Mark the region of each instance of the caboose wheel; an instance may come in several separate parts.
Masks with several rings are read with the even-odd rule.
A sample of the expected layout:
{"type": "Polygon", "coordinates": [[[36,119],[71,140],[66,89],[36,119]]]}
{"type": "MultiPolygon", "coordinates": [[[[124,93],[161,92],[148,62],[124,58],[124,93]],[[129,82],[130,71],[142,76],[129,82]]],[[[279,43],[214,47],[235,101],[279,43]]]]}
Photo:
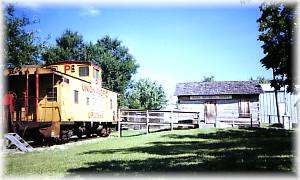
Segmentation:
{"type": "Polygon", "coordinates": [[[83,133],[83,129],[80,127],[77,129],[76,130],[74,133],[78,138],[82,138],[83,133]]]}
{"type": "Polygon", "coordinates": [[[102,128],[100,131],[100,136],[102,137],[106,137],[107,135],[107,129],[106,128],[102,128]]]}
{"type": "Polygon", "coordinates": [[[69,141],[72,134],[72,132],[68,130],[63,130],[61,136],[61,140],[64,142],[68,142],[69,141]]]}
{"type": "Polygon", "coordinates": [[[109,128],[105,128],[107,127],[103,128],[100,130],[99,136],[104,137],[108,137],[111,131],[111,129],[109,128]]]}
{"type": "Polygon", "coordinates": [[[111,132],[111,128],[107,128],[107,132],[108,136],[109,136],[111,132]]]}

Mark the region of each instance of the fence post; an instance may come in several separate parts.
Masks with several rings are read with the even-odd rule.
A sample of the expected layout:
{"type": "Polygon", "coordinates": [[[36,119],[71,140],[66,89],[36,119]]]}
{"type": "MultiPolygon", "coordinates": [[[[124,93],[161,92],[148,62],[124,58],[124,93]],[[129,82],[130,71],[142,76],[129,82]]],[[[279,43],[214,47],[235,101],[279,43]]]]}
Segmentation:
{"type": "Polygon", "coordinates": [[[121,120],[122,120],[121,115],[120,108],[118,111],[118,121],[119,119],[118,124],[118,129],[119,133],[118,134],[120,138],[122,135],[122,131],[121,133],[122,129],[121,120]]]}
{"type": "Polygon", "coordinates": [[[118,132],[119,130],[118,136],[121,137],[122,135],[122,131],[121,133],[122,129],[121,121],[119,121],[118,124],[118,132]]]}
{"type": "Polygon", "coordinates": [[[271,117],[272,116],[268,115],[269,122],[269,126],[271,123],[271,117]]]}
{"type": "Polygon", "coordinates": [[[170,125],[171,127],[171,131],[173,131],[173,111],[171,111],[171,121],[170,125]]]}
{"type": "Polygon", "coordinates": [[[147,109],[146,111],[146,132],[148,135],[149,131],[149,113],[147,109]]]}

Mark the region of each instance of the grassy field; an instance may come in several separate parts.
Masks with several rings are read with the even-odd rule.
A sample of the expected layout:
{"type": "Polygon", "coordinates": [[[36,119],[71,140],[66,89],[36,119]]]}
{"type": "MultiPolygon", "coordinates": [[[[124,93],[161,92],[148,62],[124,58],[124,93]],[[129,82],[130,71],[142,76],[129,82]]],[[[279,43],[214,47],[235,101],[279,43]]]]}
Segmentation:
{"type": "Polygon", "coordinates": [[[249,172],[258,172],[262,173],[267,172],[285,172],[291,174],[295,174],[295,168],[293,165],[294,153],[293,142],[295,142],[294,135],[295,131],[290,131],[275,129],[194,129],[190,130],[185,130],[165,131],[148,134],[139,134],[131,131],[123,132],[126,137],[118,138],[114,132],[110,138],[102,138],[81,144],[75,143],[71,145],[64,145],[65,149],[56,149],[40,151],[23,154],[19,153],[15,154],[9,154],[5,156],[6,167],[4,171],[6,175],[56,175],[60,176],[85,175],[113,175],[123,175],[127,173],[139,174],[144,173],[152,173],[177,172],[199,174],[203,173],[228,172],[236,172],[240,173],[249,172]]]}

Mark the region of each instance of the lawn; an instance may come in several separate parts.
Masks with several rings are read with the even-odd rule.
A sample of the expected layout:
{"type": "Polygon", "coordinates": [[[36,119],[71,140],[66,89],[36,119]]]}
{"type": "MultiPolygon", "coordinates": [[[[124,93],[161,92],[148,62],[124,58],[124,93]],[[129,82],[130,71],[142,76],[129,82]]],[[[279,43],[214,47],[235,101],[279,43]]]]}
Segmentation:
{"type": "Polygon", "coordinates": [[[9,154],[5,156],[6,167],[4,171],[5,175],[56,175],[60,176],[85,175],[124,175],[124,173],[132,173],[136,174],[147,173],[154,173],[177,172],[199,174],[203,173],[228,172],[233,172],[242,173],[246,172],[273,173],[282,173],[295,174],[295,168],[292,160],[295,158],[293,144],[295,141],[295,132],[281,129],[271,129],[259,128],[257,129],[201,129],[183,130],[165,131],[147,134],[138,134],[132,131],[123,132],[125,137],[118,138],[116,132],[112,134],[110,138],[100,138],[88,143],[65,145],[66,149],[56,149],[33,152],[24,154],[20,153],[14,154],[9,154]]]}

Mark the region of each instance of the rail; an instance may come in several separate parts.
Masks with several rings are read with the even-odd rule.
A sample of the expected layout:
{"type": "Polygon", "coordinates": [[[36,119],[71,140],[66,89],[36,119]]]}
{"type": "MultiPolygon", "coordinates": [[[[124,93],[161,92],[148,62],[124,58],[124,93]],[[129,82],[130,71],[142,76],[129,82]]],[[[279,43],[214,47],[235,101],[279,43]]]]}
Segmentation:
{"type": "Polygon", "coordinates": [[[119,137],[123,137],[122,136],[123,125],[139,125],[146,126],[146,134],[150,133],[150,126],[169,126],[171,131],[175,128],[184,127],[193,128],[198,127],[196,126],[200,124],[201,119],[199,115],[199,112],[177,111],[157,110],[138,110],[130,109],[132,110],[125,109],[127,110],[119,110],[119,118],[118,127],[119,137]],[[192,123],[180,123],[180,121],[182,122],[187,121],[185,120],[192,121],[192,123]]]}
{"type": "Polygon", "coordinates": [[[254,127],[252,126],[255,125],[259,124],[259,121],[256,119],[255,121],[252,115],[248,113],[247,116],[241,116],[241,114],[240,114],[236,116],[219,117],[218,115],[216,118],[217,120],[215,121],[222,122],[229,124],[233,126],[238,125],[248,125],[249,123],[250,127],[254,127]],[[246,119],[248,120],[245,120],[246,119]]]}
{"type": "MultiPolygon", "coordinates": [[[[279,123],[282,123],[283,127],[285,127],[287,125],[290,130],[291,128],[291,122],[292,124],[291,120],[291,116],[289,115],[280,115],[279,118],[279,123]]],[[[272,117],[278,118],[277,117],[279,116],[275,115],[269,115],[271,114],[267,115],[268,119],[268,123],[269,125],[272,124],[272,120],[271,122],[272,117]]]]}
{"type": "Polygon", "coordinates": [[[258,118],[253,118],[252,114],[246,113],[248,114],[243,114],[239,113],[232,116],[217,116],[213,119],[209,119],[204,116],[200,112],[192,111],[182,111],[174,110],[176,111],[166,110],[147,110],[125,109],[120,109],[118,115],[119,113],[119,124],[118,122],[119,138],[122,134],[123,127],[127,126],[128,128],[134,126],[134,130],[137,126],[140,129],[146,129],[146,134],[150,133],[150,127],[157,126],[161,127],[166,126],[170,127],[167,129],[173,130],[174,128],[183,127],[193,128],[197,127],[200,128],[207,127],[211,127],[211,126],[220,128],[225,127],[229,127],[242,126],[249,125],[250,127],[259,126],[260,124],[258,118]]]}

